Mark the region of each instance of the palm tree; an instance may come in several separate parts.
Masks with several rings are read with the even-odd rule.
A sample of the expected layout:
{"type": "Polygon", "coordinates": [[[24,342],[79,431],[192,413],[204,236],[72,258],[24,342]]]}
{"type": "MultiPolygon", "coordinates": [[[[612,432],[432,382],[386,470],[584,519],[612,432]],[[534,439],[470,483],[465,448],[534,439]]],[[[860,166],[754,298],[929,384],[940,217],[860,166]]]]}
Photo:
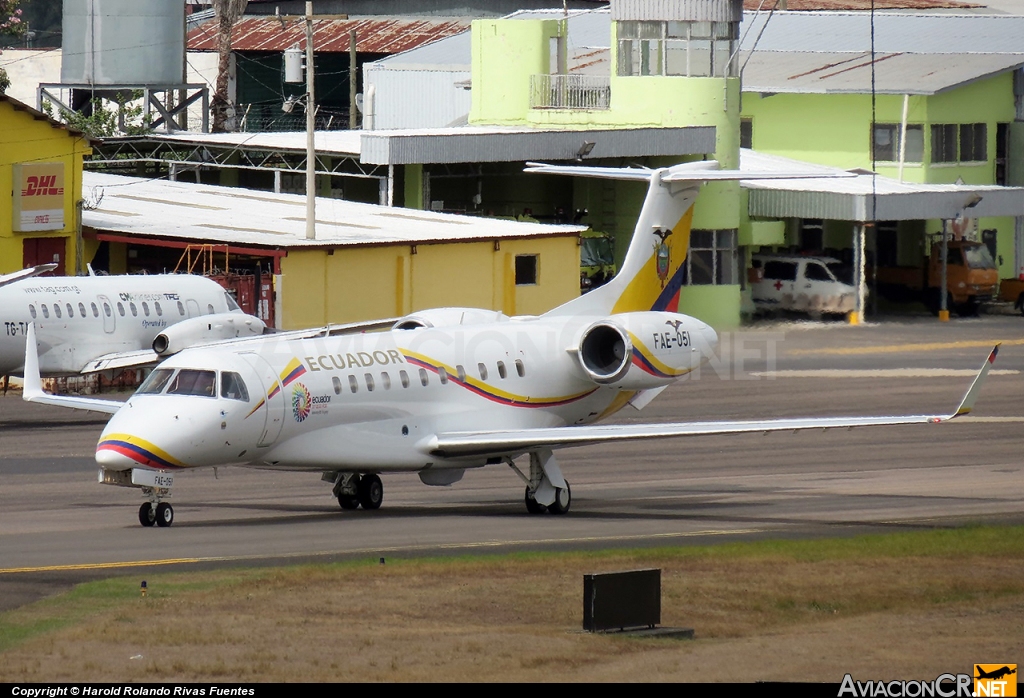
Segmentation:
{"type": "Polygon", "coordinates": [[[231,105],[228,99],[228,80],[231,44],[231,33],[234,24],[244,13],[248,0],[212,0],[213,8],[219,25],[218,30],[218,48],[219,62],[215,93],[211,105],[213,120],[212,131],[217,132],[223,132],[228,130],[228,116],[231,105]]]}

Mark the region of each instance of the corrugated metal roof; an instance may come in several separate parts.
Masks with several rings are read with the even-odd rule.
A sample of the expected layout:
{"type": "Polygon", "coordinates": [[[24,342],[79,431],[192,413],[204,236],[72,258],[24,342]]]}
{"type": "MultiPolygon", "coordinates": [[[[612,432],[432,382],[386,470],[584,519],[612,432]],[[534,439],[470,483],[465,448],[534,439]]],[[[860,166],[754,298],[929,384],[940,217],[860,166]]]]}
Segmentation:
{"type": "MultiPolygon", "coordinates": [[[[875,52],[950,53],[1024,53],[1024,15],[970,15],[875,12],[875,52]]],[[[769,22],[767,13],[745,13],[741,28],[742,50],[750,50],[757,40],[757,51],[798,51],[843,52],[871,51],[871,15],[864,12],[789,12],[774,12],[769,22]],[[758,36],[767,20],[767,26],[758,41],[758,36]]]]}
{"type": "MultiPolygon", "coordinates": [[[[971,2],[966,2],[962,0],[788,0],[787,7],[789,11],[811,11],[870,10],[873,6],[876,10],[899,9],[917,10],[960,9],[975,8],[984,6],[971,2]]],[[[763,4],[765,8],[770,8],[769,3],[761,0],[744,0],[744,9],[751,11],[758,9],[758,5],[763,4]]]]}
{"type": "MultiPolygon", "coordinates": [[[[978,196],[982,198],[971,210],[971,217],[1014,216],[1024,215],[1024,188],[982,185],[926,184],[902,182],[886,177],[860,173],[854,177],[760,180],[743,180],[740,185],[748,191],[748,213],[752,216],[776,218],[792,217],[858,221],[883,220],[921,220],[954,218],[962,213],[965,206],[978,196]]],[[[741,149],[740,169],[761,172],[803,172],[841,173],[839,169],[741,149]]]]}
{"type": "MultiPolygon", "coordinates": [[[[743,53],[740,65],[750,56],[743,73],[743,91],[750,92],[795,93],[869,93],[872,89],[871,59],[869,53],[767,52],[743,53]]],[[[932,95],[974,81],[1024,66],[1024,54],[968,54],[946,55],[899,53],[878,53],[875,58],[875,89],[878,93],[932,95]]]]}
{"type": "MultiPolygon", "coordinates": [[[[364,53],[397,53],[464,32],[470,27],[469,19],[453,18],[418,18],[360,17],[349,19],[314,18],[314,50],[320,52],[347,52],[349,48],[349,35],[351,30],[357,31],[357,51],[364,53]]],[[[237,22],[232,33],[232,51],[253,51],[282,52],[291,46],[305,46],[305,23],[293,17],[247,16],[237,22]]],[[[207,22],[188,33],[188,50],[217,51],[217,22],[207,22]]]]}
{"type": "Polygon", "coordinates": [[[695,155],[715,152],[715,127],[543,130],[534,129],[466,126],[467,127],[363,132],[361,161],[365,163],[374,164],[505,162],[523,162],[529,160],[573,160],[585,141],[594,142],[594,148],[587,157],[591,159],[615,157],[641,157],[661,155],[695,155]]]}
{"type": "Polygon", "coordinates": [[[739,21],[739,16],[742,11],[743,3],[736,0],[611,0],[611,14],[613,20],[662,21],[697,21],[730,22],[739,21]]]}
{"type": "Polygon", "coordinates": [[[502,219],[465,216],[382,206],[318,197],[316,203],[316,240],[305,239],[305,196],[271,193],[238,188],[133,178],[86,171],[82,177],[85,190],[102,188],[103,196],[97,208],[83,211],[83,225],[94,229],[142,236],[281,248],[330,247],[470,241],[547,236],[577,235],[585,226],[524,223],[502,219]]]}
{"type": "MultiPolygon", "coordinates": [[[[181,132],[170,134],[147,134],[146,138],[152,140],[202,145],[243,147],[249,150],[282,150],[298,152],[306,152],[306,132],[233,133],[215,133],[181,132]]],[[[360,153],[360,139],[363,131],[316,131],[314,139],[317,155],[358,157],[360,153]]]]}

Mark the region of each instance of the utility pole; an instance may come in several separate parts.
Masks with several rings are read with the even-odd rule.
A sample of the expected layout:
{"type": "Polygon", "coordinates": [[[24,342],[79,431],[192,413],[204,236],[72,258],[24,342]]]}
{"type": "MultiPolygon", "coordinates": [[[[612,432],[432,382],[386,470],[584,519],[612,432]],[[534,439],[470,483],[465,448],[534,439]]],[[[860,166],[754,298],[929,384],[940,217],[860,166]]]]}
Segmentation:
{"type": "Polygon", "coordinates": [[[314,137],[315,131],[315,116],[316,106],[314,92],[313,8],[311,0],[307,0],[305,6],[306,40],[306,74],[307,84],[306,107],[306,129],[307,141],[306,156],[307,160],[306,175],[306,238],[311,240],[316,238],[315,229],[316,161],[314,137]]]}

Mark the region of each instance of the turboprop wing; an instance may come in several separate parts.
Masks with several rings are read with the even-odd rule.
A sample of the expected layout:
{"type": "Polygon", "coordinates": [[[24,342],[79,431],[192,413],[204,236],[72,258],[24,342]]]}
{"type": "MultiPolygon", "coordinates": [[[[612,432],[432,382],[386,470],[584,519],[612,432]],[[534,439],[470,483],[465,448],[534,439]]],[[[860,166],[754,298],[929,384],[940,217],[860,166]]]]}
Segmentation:
{"type": "Polygon", "coordinates": [[[555,449],[609,442],[672,437],[838,428],[899,425],[923,423],[941,423],[969,413],[972,409],[982,385],[998,353],[998,343],[987,357],[956,410],[950,414],[771,419],[767,420],[666,423],[662,424],[596,425],[516,430],[501,430],[466,432],[452,432],[436,435],[426,440],[424,450],[435,456],[452,458],[519,453],[540,448],[555,449]]]}
{"type": "Polygon", "coordinates": [[[5,275],[0,276],[0,287],[8,285],[24,279],[33,277],[53,270],[57,268],[58,264],[49,263],[21,270],[5,275]]]}

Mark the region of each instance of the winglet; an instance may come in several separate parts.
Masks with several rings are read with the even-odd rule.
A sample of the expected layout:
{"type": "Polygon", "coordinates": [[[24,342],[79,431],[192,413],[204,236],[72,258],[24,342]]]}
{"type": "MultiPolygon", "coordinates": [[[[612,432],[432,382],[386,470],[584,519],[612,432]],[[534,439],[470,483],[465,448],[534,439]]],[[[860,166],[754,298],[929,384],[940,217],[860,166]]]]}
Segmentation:
{"type": "Polygon", "coordinates": [[[956,412],[946,419],[950,419],[970,413],[976,400],[981,387],[999,351],[1000,344],[998,342],[989,354],[971,385],[956,412]]]}
{"type": "Polygon", "coordinates": [[[38,348],[34,327],[34,322],[30,322],[27,329],[23,379],[23,399],[29,401],[33,398],[44,394],[42,387],[39,365],[38,348]]]}

